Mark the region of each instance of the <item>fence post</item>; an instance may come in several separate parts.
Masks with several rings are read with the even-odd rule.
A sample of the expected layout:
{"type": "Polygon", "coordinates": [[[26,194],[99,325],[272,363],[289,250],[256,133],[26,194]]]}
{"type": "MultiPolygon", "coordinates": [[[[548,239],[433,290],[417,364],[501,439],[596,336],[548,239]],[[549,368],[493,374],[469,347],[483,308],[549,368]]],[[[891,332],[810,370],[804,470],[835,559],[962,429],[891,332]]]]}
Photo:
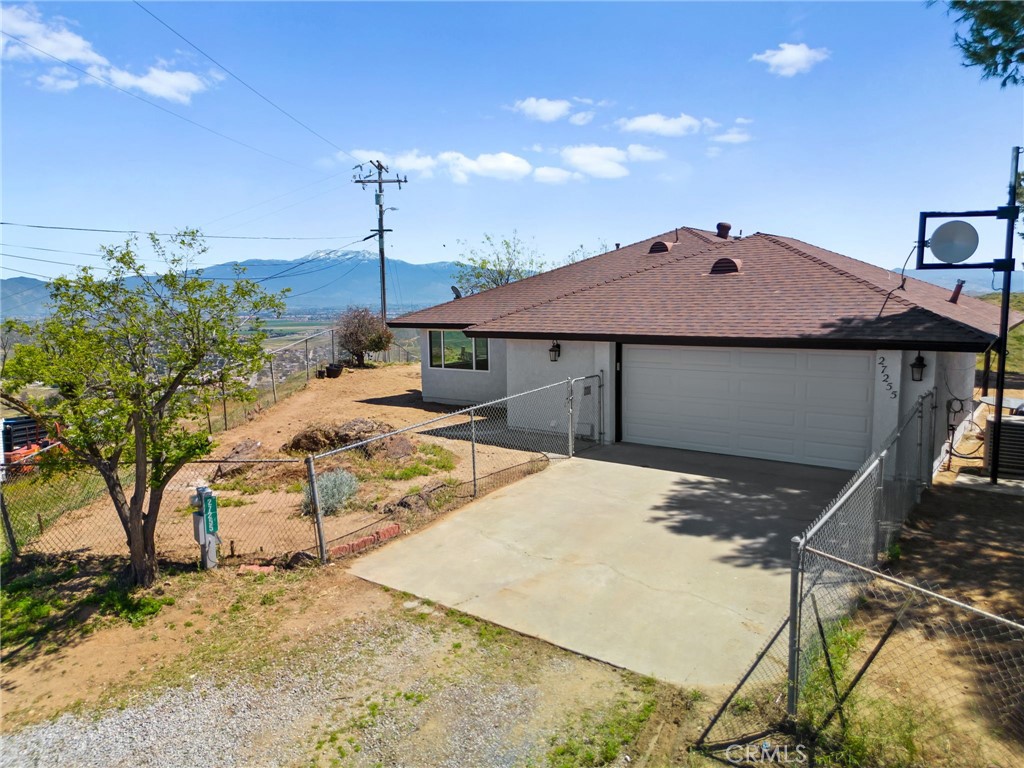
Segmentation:
{"type": "Polygon", "coordinates": [[[568,392],[567,399],[568,443],[568,457],[571,458],[574,454],[574,436],[573,413],[573,386],[571,376],[567,381],[568,392]]]}
{"type": "Polygon", "coordinates": [[[276,383],[276,377],[274,367],[274,360],[273,356],[270,356],[269,365],[270,363],[270,375],[272,387],[273,400],[276,405],[278,401],[276,383]]]}
{"type": "Polygon", "coordinates": [[[793,721],[797,717],[799,690],[800,612],[800,577],[803,541],[800,537],[794,536],[791,540],[791,572],[790,597],[789,642],[787,688],[787,714],[793,721]]]}
{"type": "Polygon", "coordinates": [[[885,484],[886,460],[888,448],[879,454],[878,461],[879,480],[876,488],[877,492],[877,498],[874,528],[873,550],[871,559],[873,564],[878,564],[879,556],[882,546],[882,536],[881,532],[883,523],[887,522],[886,513],[885,484]]]}
{"type": "Polygon", "coordinates": [[[309,489],[311,509],[314,519],[318,552],[321,563],[326,564],[327,560],[326,540],[324,536],[323,523],[318,494],[318,489],[314,463],[314,458],[311,454],[305,459],[309,489]]]}
{"type": "Polygon", "coordinates": [[[3,490],[2,484],[0,484],[0,516],[2,516],[2,520],[5,536],[13,559],[17,559],[20,555],[15,534],[13,528],[9,515],[3,490]]]}
{"type": "Polygon", "coordinates": [[[226,405],[226,391],[223,370],[222,372],[220,385],[222,400],[222,412],[224,429],[228,430],[228,419],[226,405]]]}
{"type": "Polygon", "coordinates": [[[308,340],[308,336],[304,341],[304,350],[305,348],[304,356],[306,379],[307,383],[309,380],[309,359],[308,340]]]}
{"type": "Polygon", "coordinates": [[[331,346],[331,359],[332,365],[336,363],[335,333],[333,328],[330,330],[331,346]]]}
{"type": "Polygon", "coordinates": [[[475,415],[475,410],[470,410],[471,441],[471,452],[472,466],[473,488],[473,497],[475,498],[478,492],[477,483],[476,454],[476,438],[475,415]]]}
{"type": "Polygon", "coordinates": [[[598,442],[600,446],[604,443],[604,370],[600,369],[598,377],[598,442]]]}

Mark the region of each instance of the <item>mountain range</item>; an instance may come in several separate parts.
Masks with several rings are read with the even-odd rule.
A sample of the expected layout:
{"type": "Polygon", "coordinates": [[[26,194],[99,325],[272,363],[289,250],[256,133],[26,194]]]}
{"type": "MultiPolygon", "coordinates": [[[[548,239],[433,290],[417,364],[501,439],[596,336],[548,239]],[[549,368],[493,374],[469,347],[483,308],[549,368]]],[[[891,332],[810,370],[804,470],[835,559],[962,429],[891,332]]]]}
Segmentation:
{"type": "MultiPolygon", "coordinates": [[[[368,306],[377,310],[380,305],[379,255],[368,251],[320,250],[296,260],[265,259],[223,263],[204,268],[201,276],[216,279],[233,279],[239,266],[245,269],[244,278],[260,281],[267,290],[291,289],[285,300],[289,314],[310,314],[335,311],[351,305],[368,306]]],[[[451,287],[456,266],[454,262],[439,262],[416,264],[390,258],[386,261],[389,317],[452,299],[451,287]]],[[[45,316],[49,295],[46,281],[25,277],[0,279],[0,309],[4,317],[35,318],[45,316]]]]}
{"type": "MultiPolygon", "coordinates": [[[[204,278],[231,279],[239,266],[245,269],[244,277],[260,281],[267,289],[291,288],[286,300],[288,314],[330,313],[351,305],[368,306],[376,310],[380,304],[379,261],[377,254],[368,251],[318,250],[296,260],[267,259],[217,264],[202,270],[204,278]]],[[[387,281],[389,317],[450,300],[456,264],[450,261],[415,264],[396,259],[387,259],[387,281]]],[[[45,316],[49,294],[46,281],[27,277],[0,279],[0,313],[3,317],[31,319],[45,316]]],[[[908,275],[952,289],[959,278],[965,280],[964,292],[970,294],[990,293],[1001,289],[1001,278],[986,270],[953,269],[949,270],[907,270],[908,275]]],[[[1024,291],[1024,274],[1019,272],[1012,275],[1013,291],[1024,291]]]]}

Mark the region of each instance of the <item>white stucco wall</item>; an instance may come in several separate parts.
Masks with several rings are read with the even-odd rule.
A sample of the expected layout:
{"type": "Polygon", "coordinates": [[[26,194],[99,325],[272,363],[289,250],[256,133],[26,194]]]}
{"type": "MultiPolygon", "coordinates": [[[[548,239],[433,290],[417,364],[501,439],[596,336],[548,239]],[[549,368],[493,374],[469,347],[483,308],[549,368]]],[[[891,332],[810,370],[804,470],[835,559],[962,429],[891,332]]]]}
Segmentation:
{"type": "Polygon", "coordinates": [[[430,367],[429,331],[420,331],[421,375],[421,385],[424,401],[456,405],[470,405],[504,397],[506,393],[506,341],[502,339],[489,339],[489,370],[483,371],[436,368],[430,367]]]}
{"type": "MultiPolygon", "coordinates": [[[[551,363],[549,352],[552,340],[526,340],[508,339],[506,343],[507,392],[512,395],[571,378],[602,374],[603,388],[592,387],[590,397],[603,397],[604,412],[603,427],[605,443],[614,439],[609,426],[614,421],[610,418],[614,401],[611,382],[614,363],[614,344],[609,342],[559,341],[561,349],[559,360],[551,363]]],[[[518,410],[509,414],[510,423],[524,428],[542,431],[551,430],[551,414],[518,410]]],[[[577,433],[592,434],[596,437],[602,428],[598,418],[598,409],[594,403],[580,402],[577,413],[577,433]]],[[[580,390],[576,396],[584,398],[580,390]]]]}
{"type": "Polygon", "coordinates": [[[919,353],[915,350],[878,350],[876,354],[876,363],[884,358],[890,379],[898,393],[898,398],[893,398],[882,382],[881,364],[877,365],[876,377],[873,449],[877,450],[914,406],[918,398],[934,389],[936,393],[932,442],[930,456],[934,458],[939,455],[947,438],[949,423],[956,427],[968,416],[974,386],[976,357],[975,353],[920,351],[926,365],[921,382],[912,381],[910,366],[919,353]],[[964,410],[958,414],[950,414],[949,405],[952,398],[962,398],[965,402],[964,410]],[[887,365],[891,361],[897,361],[895,365],[887,365]]]}

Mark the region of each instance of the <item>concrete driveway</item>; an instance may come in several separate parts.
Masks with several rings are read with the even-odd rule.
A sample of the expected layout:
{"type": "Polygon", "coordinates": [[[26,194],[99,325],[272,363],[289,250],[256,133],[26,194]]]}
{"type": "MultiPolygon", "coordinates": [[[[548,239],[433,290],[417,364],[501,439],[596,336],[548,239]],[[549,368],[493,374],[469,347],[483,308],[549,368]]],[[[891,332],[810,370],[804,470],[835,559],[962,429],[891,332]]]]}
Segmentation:
{"type": "Polygon", "coordinates": [[[789,539],[804,529],[851,476],[850,472],[662,448],[621,444],[596,448],[480,499],[430,528],[397,541],[355,562],[350,570],[359,577],[422,597],[594,658],[679,685],[713,686],[734,683],[788,611],[789,539]]]}

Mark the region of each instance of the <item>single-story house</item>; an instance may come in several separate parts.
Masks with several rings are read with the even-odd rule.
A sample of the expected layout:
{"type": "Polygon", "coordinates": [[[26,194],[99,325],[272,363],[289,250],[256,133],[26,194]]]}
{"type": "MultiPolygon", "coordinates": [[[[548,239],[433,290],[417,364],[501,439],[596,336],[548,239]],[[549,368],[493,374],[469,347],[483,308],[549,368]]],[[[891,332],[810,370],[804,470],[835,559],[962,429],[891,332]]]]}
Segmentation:
{"type": "Polygon", "coordinates": [[[625,441],[849,469],[856,468],[883,442],[921,394],[936,388],[935,450],[947,436],[949,398],[971,398],[977,354],[990,348],[998,337],[998,308],[980,301],[791,238],[761,233],[732,238],[725,223],[715,232],[684,227],[520,281],[399,317],[389,326],[420,329],[423,399],[446,404],[476,404],[572,377],[602,373],[606,442],[625,441]],[[920,381],[913,381],[911,364],[925,363],[920,381]]]}

